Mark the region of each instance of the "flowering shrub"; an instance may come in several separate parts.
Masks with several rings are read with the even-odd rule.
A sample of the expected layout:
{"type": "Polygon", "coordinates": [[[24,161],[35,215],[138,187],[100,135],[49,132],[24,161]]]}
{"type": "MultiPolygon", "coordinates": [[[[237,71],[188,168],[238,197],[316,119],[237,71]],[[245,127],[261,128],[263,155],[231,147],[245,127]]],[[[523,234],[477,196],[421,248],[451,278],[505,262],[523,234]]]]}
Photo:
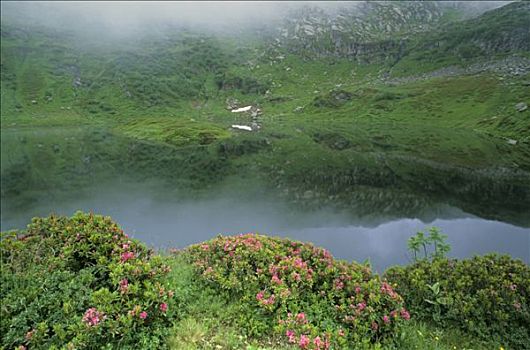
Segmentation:
{"type": "Polygon", "coordinates": [[[9,348],[24,346],[31,348],[43,348],[64,347],[73,349],[127,346],[146,348],[158,348],[165,329],[170,326],[174,310],[173,293],[164,283],[164,276],[169,270],[162,259],[137,241],[130,239],[110,218],[77,212],[72,218],[54,216],[34,219],[25,231],[3,233],[0,247],[2,263],[1,292],[2,298],[1,319],[2,347],[9,348]]]}
{"type": "Polygon", "coordinates": [[[515,349],[525,349],[530,343],[530,334],[527,329],[530,324],[530,268],[520,260],[515,260],[507,256],[500,256],[491,254],[463,260],[445,259],[435,259],[431,262],[421,261],[407,267],[394,267],[388,270],[386,275],[389,280],[397,284],[397,291],[403,296],[413,315],[437,322],[448,327],[456,326],[472,334],[488,339],[497,339],[515,349]]]}
{"type": "Polygon", "coordinates": [[[186,254],[204,280],[219,288],[230,291],[252,306],[245,326],[262,322],[263,326],[257,328],[265,330],[272,328],[289,342],[297,345],[303,349],[315,349],[342,348],[347,344],[370,344],[387,341],[395,335],[402,323],[409,319],[408,311],[404,307],[402,298],[389,284],[372,275],[369,267],[357,264],[335,261],[328,251],[304,243],[252,234],[220,237],[207,242],[189,247],[186,254]]]}

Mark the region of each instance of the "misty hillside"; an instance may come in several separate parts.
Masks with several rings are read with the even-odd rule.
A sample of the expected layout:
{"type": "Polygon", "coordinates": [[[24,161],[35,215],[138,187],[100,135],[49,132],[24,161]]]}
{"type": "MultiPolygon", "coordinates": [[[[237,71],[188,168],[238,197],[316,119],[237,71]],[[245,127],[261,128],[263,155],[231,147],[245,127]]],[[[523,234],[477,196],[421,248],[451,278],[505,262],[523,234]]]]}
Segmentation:
{"type": "Polygon", "coordinates": [[[199,190],[241,177],[267,183],[279,196],[303,205],[318,206],[324,203],[360,210],[410,214],[440,200],[482,216],[526,222],[516,214],[530,208],[530,127],[528,86],[530,63],[530,3],[490,3],[481,7],[477,3],[395,2],[372,2],[319,6],[294,6],[284,11],[264,11],[261,23],[257,12],[246,14],[246,21],[218,27],[214,18],[209,25],[181,20],[152,26],[148,21],[112,28],[108,22],[91,24],[74,13],[55,12],[48,23],[36,13],[3,4],[1,56],[2,198],[16,198],[26,188],[24,202],[34,201],[50,186],[65,190],[110,178],[120,173],[142,180],[158,176],[177,188],[199,190]],[[250,112],[234,113],[230,110],[251,105],[255,107],[250,112]],[[230,128],[242,124],[253,131],[230,128]],[[483,206],[494,198],[496,207],[483,206]],[[360,203],[371,203],[370,209],[362,209],[360,203]],[[70,23],[67,31],[59,23],[70,23]]]}

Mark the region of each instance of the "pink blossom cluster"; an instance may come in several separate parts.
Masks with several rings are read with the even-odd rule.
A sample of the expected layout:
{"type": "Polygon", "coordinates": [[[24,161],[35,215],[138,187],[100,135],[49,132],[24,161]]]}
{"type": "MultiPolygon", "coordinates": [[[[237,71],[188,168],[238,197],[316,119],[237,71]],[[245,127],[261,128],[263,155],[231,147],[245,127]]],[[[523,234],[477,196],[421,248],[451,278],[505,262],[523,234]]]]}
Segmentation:
{"type": "Polygon", "coordinates": [[[256,296],[257,301],[262,305],[266,305],[266,306],[274,304],[275,300],[275,296],[276,295],[272,294],[267,298],[266,299],[264,295],[264,291],[259,291],[256,296]]]}
{"type": "Polygon", "coordinates": [[[303,349],[326,350],[330,348],[331,344],[329,336],[325,335],[324,337],[318,336],[312,338],[308,335],[310,328],[308,328],[308,320],[304,312],[294,315],[289,313],[286,321],[281,319],[279,323],[288,327],[284,334],[288,338],[288,342],[292,344],[297,344],[299,348],[303,349]],[[297,336],[296,328],[301,334],[297,336]]]}
{"type": "Polygon", "coordinates": [[[383,294],[387,294],[388,295],[392,298],[395,299],[399,298],[399,296],[387,282],[383,282],[381,287],[380,289],[383,294]]]}
{"type": "Polygon", "coordinates": [[[95,308],[91,308],[87,309],[82,319],[83,322],[89,326],[95,326],[97,325],[107,317],[103,314],[105,313],[100,312],[95,308]]]}
{"type": "Polygon", "coordinates": [[[119,282],[119,288],[121,293],[124,294],[128,292],[129,284],[127,278],[123,279],[119,282]]]}

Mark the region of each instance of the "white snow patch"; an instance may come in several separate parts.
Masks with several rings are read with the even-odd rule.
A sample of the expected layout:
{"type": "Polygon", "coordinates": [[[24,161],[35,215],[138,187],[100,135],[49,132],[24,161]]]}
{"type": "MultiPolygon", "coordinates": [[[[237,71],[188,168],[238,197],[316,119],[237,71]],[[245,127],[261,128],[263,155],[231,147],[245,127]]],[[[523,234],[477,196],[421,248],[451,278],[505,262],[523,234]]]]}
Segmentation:
{"type": "Polygon", "coordinates": [[[248,111],[253,107],[251,106],[244,106],[246,107],[242,107],[237,109],[233,109],[232,112],[235,113],[244,112],[248,111]]]}
{"type": "Polygon", "coordinates": [[[252,131],[252,128],[250,126],[242,125],[231,125],[231,128],[235,129],[248,131],[252,131]]]}

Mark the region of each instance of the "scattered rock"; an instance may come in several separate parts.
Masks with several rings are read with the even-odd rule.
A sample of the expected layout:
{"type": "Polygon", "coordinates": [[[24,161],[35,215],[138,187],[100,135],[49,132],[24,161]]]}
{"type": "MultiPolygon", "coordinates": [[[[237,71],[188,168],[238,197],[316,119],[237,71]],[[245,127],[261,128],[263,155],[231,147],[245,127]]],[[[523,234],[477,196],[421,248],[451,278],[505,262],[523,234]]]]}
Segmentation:
{"type": "Polygon", "coordinates": [[[528,105],[526,103],[522,102],[515,104],[515,108],[518,112],[522,112],[528,109],[528,105]]]}
{"type": "Polygon", "coordinates": [[[33,104],[37,104],[37,101],[36,100],[32,100],[31,103],[33,104]]]}
{"type": "Polygon", "coordinates": [[[303,111],[304,107],[301,106],[297,106],[294,110],[295,113],[298,113],[303,111]]]}
{"type": "Polygon", "coordinates": [[[515,145],[517,144],[517,140],[509,139],[507,139],[507,143],[511,145],[515,145]]]}

